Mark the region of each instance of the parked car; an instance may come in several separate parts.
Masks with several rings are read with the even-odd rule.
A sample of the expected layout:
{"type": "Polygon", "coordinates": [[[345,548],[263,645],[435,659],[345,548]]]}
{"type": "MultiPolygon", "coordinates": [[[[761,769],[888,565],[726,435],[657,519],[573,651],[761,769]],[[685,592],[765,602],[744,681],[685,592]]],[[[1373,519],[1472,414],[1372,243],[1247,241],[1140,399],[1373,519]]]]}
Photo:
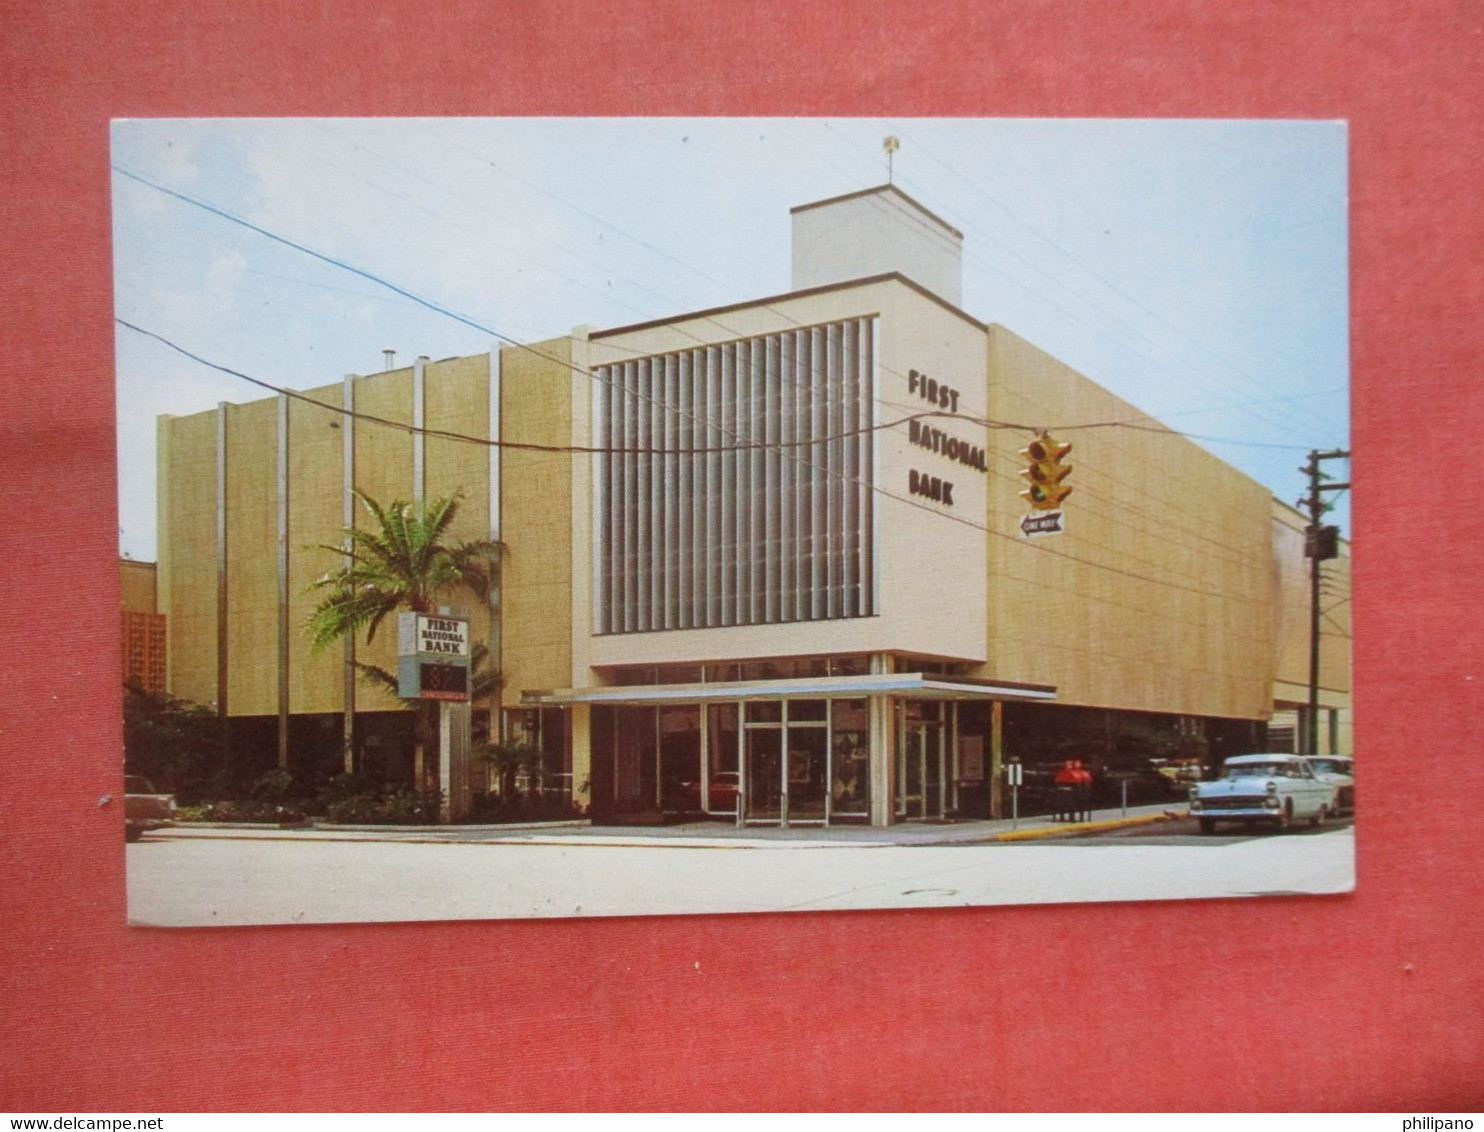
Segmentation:
{"type": "Polygon", "coordinates": [[[126,841],[138,841],[146,831],[173,825],[176,806],[174,795],[157,793],[151,783],[143,777],[130,775],[125,777],[125,799],[126,841]]]}
{"type": "Polygon", "coordinates": [[[738,773],[722,771],[711,775],[709,786],[710,813],[735,814],[738,791],[738,773]]]}
{"type": "Polygon", "coordinates": [[[738,776],[736,772],[721,771],[711,774],[709,782],[709,806],[703,806],[699,781],[687,781],[679,783],[673,796],[676,808],[681,812],[731,815],[735,813],[738,790],[738,776]]]}
{"type": "Polygon", "coordinates": [[[1320,779],[1305,757],[1282,754],[1248,754],[1225,759],[1222,778],[1214,781],[1195,784],[1190,787],[1190,813],[1198,818],[1202,834],[1214,834],[1218,821],[1242,821],[1248,828],[1260,823],[1284,831],[1294,820],[1305,819],[1317,826],[1325,821],[1333,811],[1334,789],[1331,783],[1320,779]]]}
{"type": "Polygon", "coordinates": [[[1317,777],[1331,783],[1336,794],[1331,813],[1353,815],[1355,793],[1354,782],[1353,757],[1338,755],[1312,755],[1307,758],[1317,777]]]}

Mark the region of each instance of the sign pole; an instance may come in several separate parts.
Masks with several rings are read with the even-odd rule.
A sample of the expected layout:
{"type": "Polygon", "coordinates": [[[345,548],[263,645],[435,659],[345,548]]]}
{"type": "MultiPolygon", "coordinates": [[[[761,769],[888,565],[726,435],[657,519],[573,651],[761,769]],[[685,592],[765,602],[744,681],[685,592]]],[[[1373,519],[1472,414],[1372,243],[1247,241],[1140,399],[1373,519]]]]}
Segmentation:
{"type": "Polygon", "coordinates": [[[441,795],[440,816],[443,823],[447,823],[451,820],[452,804],[451,739],[451,716],[453,705],[449,700],[439,700],[439,786],[441,795]]]}
{"type": "MultiPolygon", "coordinates": [[[[452,705],[470,702],[471,656],[468,619],[451,615],[445,606],[435,615],[411,612],[398,615],[398,697],[415,701],[438,701],[437,779],[440,795],[439,818],[444,823],[450,822],[456,809],[462,814],[463,800],[455,804],[453,767],[454,725],[452,705]]],[[[425,789],[424,778],[434,754],[418,746],[415,774],[419,790],[425,789]]],[[[459,728],[460,784],[468,783],[464,769],[467,752],[467,728],[459,728]]]]}
{"type": "Polygon", "coordinates": [[[1018,759],[1013,759],[1006,768],[1007,777],[1011,786],[1012,800],[1012,829],[1018,829],[1018,792],[1023,780],[1023,767],[1018,759]]]}

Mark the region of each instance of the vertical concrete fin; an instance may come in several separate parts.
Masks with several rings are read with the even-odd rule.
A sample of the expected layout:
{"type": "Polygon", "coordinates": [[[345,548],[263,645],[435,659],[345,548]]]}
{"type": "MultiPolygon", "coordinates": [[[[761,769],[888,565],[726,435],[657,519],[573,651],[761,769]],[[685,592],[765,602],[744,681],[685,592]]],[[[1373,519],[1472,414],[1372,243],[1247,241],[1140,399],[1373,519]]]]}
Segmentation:
{"type": "Polygon", "coordinates": [[[289,753],[289,660],[290,642],[289,603],[289,396],[280,393],[277,398],[277,465],[276,469],[277,503],[277,620],[278,634],[277,663],[278,767],[288,769],[289,753]]]}
{"type": "MultiPolygon", "coordinates": [[[[356,512],[355,443],[356,439],[355,392],[356,374],[347,374],[342,381],[342,407],[345,411],[342,417],[342,521],[345,532],[341,540],[346,552],[342,564],[348,568],[352,561],[349,552],[353,544],[349,533],[355,526],[356,512]]],[[[354,633],[346,635],[343,646],[344,657],[343,680],[343,770],[348,774],[354,771],[354,755],[356,692],[356,642],[354,633]]]]}

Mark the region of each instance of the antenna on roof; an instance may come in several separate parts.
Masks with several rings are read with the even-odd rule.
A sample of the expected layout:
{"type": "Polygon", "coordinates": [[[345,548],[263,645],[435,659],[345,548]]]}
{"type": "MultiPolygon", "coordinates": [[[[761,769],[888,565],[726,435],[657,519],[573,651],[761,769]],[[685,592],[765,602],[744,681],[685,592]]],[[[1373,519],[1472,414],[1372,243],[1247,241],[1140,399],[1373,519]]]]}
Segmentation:
{"type": "Polygon", "coordinates": [[[888,183],[893,184],[893,155],[900,147],[899,139],[895,136],[888,136],[884,139],[883,146],[888,158],[888,183]]]}

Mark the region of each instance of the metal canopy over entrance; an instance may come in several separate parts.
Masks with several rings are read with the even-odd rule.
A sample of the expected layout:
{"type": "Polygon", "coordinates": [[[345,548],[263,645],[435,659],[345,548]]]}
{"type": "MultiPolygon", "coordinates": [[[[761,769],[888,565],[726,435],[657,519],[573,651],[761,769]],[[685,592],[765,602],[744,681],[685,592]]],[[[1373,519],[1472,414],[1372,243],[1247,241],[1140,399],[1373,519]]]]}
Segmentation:
{"type": "Polygon", "coordinates": [[[788,679],[636,686],[610,686],[552,691],[523,691],[522,703],[532,705],[598,704],[633,705],[763,699],[824,698],[855,698],[874,695],[908,696],[912,698],[1017,700],[1053,702],[1057,696],[1054,686],[995,681],[917,673],[893,673],[788,679]]]}
{"type": "Polygon", "coordinates": [[[569,707],[592,712],[594,805],[624,820],[657,822],[690,816],[731,817],[739,823],[790,825],[864,820],[880,826],[903,820],[943,820],[962,814],[961,780],[968,778],[965,797],[977,792],[982,807],[991,771],[983,755],[997,751],[998,701],[1048,702],[1056,699],[1054,687],[912,672],[668,684],[621,685],[523,693],[524,704],[569,707]],[[960,721],[970,703],[994,704],[993,712],[980,708],[962,749],[960,721]]]}

